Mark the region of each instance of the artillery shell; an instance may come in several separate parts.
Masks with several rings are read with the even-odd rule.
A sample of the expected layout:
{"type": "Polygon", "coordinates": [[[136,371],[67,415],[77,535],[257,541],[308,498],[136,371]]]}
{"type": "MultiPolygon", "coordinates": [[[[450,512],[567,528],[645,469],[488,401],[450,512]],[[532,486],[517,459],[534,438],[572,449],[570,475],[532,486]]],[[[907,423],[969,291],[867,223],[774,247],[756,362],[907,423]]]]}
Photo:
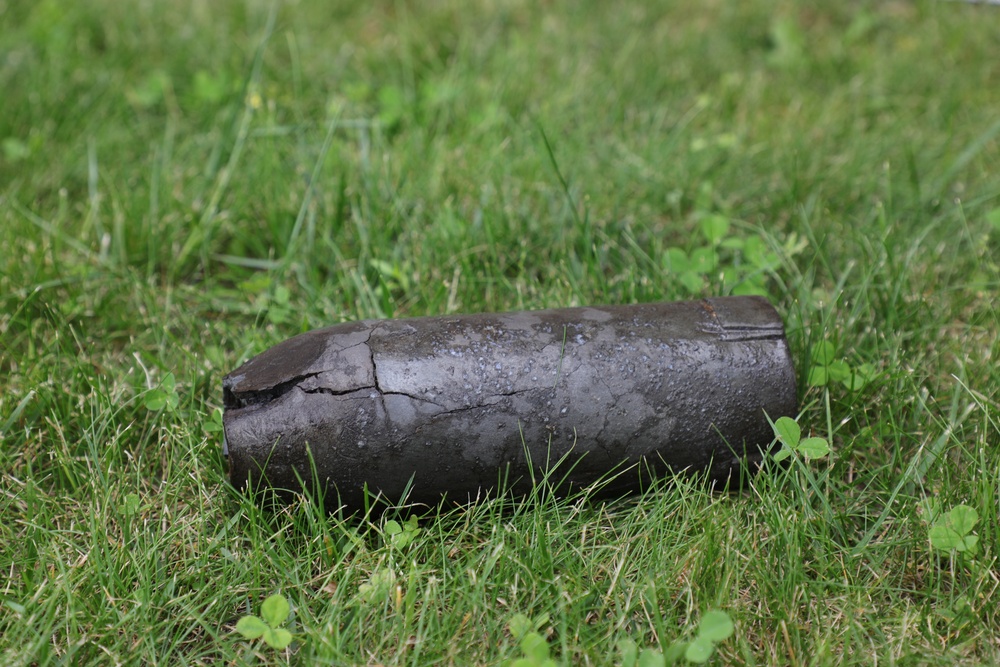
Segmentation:
{"type": "Polygon", "coordinates": [[[556,461],[561,461],[556,477],[565,489],[579,488],[614,475],[605,491],[621,494],[640,487],[644,475],[683,470],[705,473],[713,480],[726,482],[757,466],[773,435],[766,417],[795,416],[797,402],[795,374],[781,319],[773,307],[761,297],[726,297],[687,302],[571,308],[523,312],[361,321],[333,326],[295,336],[254,357],[224,379],[224,430],[232,483],[239,488],[301,489],[299,480],[324,487],[329,508],[361,509],[366,489],[390,502],[437,504],[443,495],[461,503],[495,490],[500,483],[522,493],[556,461]]]}

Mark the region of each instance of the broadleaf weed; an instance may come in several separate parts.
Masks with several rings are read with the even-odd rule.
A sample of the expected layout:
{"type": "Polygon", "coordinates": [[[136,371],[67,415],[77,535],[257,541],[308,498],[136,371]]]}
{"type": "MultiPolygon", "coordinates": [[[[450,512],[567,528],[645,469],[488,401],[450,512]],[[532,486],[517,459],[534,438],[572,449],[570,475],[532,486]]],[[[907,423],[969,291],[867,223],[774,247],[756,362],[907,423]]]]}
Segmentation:
{"type": "Polygon", "coordinates": [[[682,658],[689,663],[704,664],[712,657],[718,645],[732,636],[734,631],[734,625],[729,615],[721,610],[710,610],[703,615],[697,627],[695,637],[689,641],[677,640],[664,651],[654,648],[645,648],[640,651],[635,641],[629,638],[620,640],[616,643],[621,667],[654,667],[674,664],[682,658]]]}
{"type": "Polygon", "coordinates": [[[831,451],[828,441],[824,438],[816,437],[801,438],[801,428],[795,420],[789,417],[782,417],[772,423],[773,430],[777,439],[783,446],[773,457],[775,461],[781,461],[796,453],[800,454],[807,459],[818,459],[826,457],[831,451]]]}
{"type": "Polygon", "coordinates": [[[236,625],[236,630],[246,638],[251,640],[259,638],[270,647],[276,650],[283,650],[291,644],[293,637],[292,633],[282,626],[289,616],[291,608],[287,599],[280,594],[275,594],[268,597],[261,605],[261,617],[247,615],[240,618],[236,625]]]}
{"type": "Polygon", "coordinates": [[[977,551],[979,537],[971,532],[979,521],[978,512],[973,508],[966,505],[957,505],[948,512],[938,516],[929,529],[929,538],[933,548],[944,551],[967,552],[974,555],[977,551]]]}

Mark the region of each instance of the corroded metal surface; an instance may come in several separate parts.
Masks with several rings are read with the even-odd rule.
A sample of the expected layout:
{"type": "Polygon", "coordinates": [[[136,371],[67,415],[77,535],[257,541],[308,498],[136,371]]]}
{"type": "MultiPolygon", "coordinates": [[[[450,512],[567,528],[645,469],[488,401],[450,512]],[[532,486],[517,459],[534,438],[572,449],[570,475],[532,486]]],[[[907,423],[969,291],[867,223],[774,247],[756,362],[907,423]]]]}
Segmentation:
{"type": "Polygon", "coordinates": [[[297,479],[313,480],[310,455],[331,507],[360,508],[364,488],[397,503],[409,487],[408,502],[437,503],[443,495],[461,503],[496,488],[501,478],[516,491],[527,489],[549,462],[565,459],[555,477],[577,488],[619,471],[606,491],[623,492],[639,487],[641,474],[666,470],[707,471],[712,480],[730,480],[748,461],[752,466],[773,437],[764,412],[774,418],[796,412],[795,375],[780,317],[763,297],[730,297],[687,302],[354,322],[309,332],[282,342],[244,364],[224,379],[224,423],[232,483],[240,488],[260,485],[297,490],[297,479]]]}

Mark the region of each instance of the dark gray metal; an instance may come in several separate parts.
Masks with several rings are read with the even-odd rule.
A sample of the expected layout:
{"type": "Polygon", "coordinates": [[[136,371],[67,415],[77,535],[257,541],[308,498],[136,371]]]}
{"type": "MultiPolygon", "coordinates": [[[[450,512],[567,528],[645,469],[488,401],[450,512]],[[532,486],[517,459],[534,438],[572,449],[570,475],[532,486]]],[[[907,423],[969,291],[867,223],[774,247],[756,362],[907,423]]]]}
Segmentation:
{"type": "Polygon", "coordinates": [[[314,483],[309,452],[331,508],[360,509],[365,487],[395,504],[409,487],[408,503],[437,503],[443,494],[460,503],[496,488],[501,477],[516,491],[526,491],[548,463],[566,457],[555,477],[576,489],[620,471],[605,491],[620,494],[638,488],[644,475],[682,469],[707,472],[712,480],[731,480],[748,463],[755,468],[773,435],[764,413],[774,419],[797,412],[795,374],[780,316],[764,298],[726,297],[699,301],[353,322],[297,335],[253,358],[224,379],[224,428],[233,485],[298,490],[298,477],[314,483]]]}

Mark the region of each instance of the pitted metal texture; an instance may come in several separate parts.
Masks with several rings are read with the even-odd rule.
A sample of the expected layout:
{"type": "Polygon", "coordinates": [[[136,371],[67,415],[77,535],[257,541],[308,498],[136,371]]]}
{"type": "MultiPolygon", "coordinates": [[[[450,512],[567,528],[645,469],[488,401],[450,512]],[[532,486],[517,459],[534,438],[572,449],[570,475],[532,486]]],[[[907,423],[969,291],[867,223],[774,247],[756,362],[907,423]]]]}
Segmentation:
{"type": "Polygon", "coordinates": [[[278,344],[247,362],[224,379],[224,423],[232,483],[241,488],[258,485],[297,491],[299,478],[324,485],[331,508],[360,509],[364,490],[394,502],[433,503],[444,496],[461,503],[495,490],[503,479],[513,491],[524,491],[557,460],[565,489],[580,488],[615,473],[605,492],[622,493],[640,487],[644,475],[670,470],[707,471],[712,480],[733,480],[746,465],[754,466],[773,437],[767,419],[796,413],[795,373],[779,315],[764,298],[725,297],[698,301],[355,322],[305,333],[278,344]]]}

